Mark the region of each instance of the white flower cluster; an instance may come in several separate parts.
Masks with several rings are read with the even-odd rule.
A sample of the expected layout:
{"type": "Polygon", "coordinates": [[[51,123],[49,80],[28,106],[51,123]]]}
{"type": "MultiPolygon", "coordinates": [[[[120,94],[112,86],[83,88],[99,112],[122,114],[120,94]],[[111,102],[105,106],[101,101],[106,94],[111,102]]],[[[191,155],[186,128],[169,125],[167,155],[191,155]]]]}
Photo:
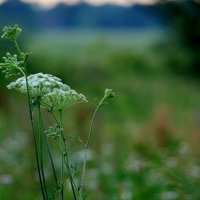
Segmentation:
{"type": "MultiPolygon", "coordinates": [[[[52,75],[48,74],[38,73],[39,74],[34,74],[27,77],[29,89],[30,94],[32,98],[40,99],[41,104],[45,106],[46,108],[54,110],[62,110],[76,103],[85,102],[87,102],[86,98],[83,94],[79,94],[74,90],[73,90],[67,85],[62,83],[60,79],[52,75]]],[[[22,77],[11,83],[8,86],[7,85],[8,89],[15,89],[23,93],[27,92],[26,77],[22,77]]]]}
{"type": "MultiPolygon", "coordinates": [[[[34,74],[27,77],[30,94],[31,96],[36,98],[40,98],[47,94],[51,92],[54,88],[65,89],[69,90],[71,88],[68,86],[63,84],[60,79],[51,75],[47,74],[37,73],[39,74],[34,74]]],[[[22,77],[11,83],[7,86],[9,90],[10,89],[15,89],[23,93],[26,93],[27,91],[26,78],[24,77],[22,77]]]]}
{"type": "Polygon", "coordinates": [[[57,89],[57,88],[50,93],[46,95],[42,98],[42,102],[45,106],[46,107],[50,109],[58,110],[62,110],[71,106],[74,104],[82,102],[87,102],[86,98],[83,94],[79,94],[74,90],[70,89],[70,90],[57,89]]]}

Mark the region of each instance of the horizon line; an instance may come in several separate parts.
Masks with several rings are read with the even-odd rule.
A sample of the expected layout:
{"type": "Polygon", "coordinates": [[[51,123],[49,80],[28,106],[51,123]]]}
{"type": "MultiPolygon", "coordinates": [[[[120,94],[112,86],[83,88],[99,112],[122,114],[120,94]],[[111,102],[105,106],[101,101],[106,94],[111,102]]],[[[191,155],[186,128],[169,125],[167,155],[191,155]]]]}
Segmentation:
{"type": "MultiPolygon", "coordinates": [[[[52,1],[46,0],[42,0],[44,1],[38,0],[15,0],[18,1],[29,4],[38,6],[39,7],[45,9],[49,9],[53,8],[61,3],[68,5],[74,5],[78,4],[83,3],[95,6],[112,5],[120,6],[124,7],[128,7],[136,4],[149,5],[153,4],[157,1],[155,0],[69,0],[50,0],[52,1]]],[[[6,2],[11,0],[0,0],[0,5],[6,2]]]]}

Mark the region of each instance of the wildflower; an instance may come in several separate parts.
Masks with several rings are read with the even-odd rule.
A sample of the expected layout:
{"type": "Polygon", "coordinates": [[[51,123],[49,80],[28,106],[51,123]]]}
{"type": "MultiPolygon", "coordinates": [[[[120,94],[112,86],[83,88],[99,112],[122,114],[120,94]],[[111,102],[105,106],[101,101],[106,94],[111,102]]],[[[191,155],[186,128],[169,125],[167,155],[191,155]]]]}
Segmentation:
{"type": "Polygon", "coordinates": [[[13,26],[15,27],[5,26],[3,29],[3,35],[1,36],[2,40],[4,38],[9,39],[13,41],[16,41],[17,37],[19,36],[22,31],[21,27],[20,29],[18,25],[13,26]]]}
{"type": "Polygon", "coordinates": [[[59,89],[57,88],[50,93],[46,95],[42,98],[42,102],[47,108],[55,110],[60,110],[60,111],[73,105],[74,104],[83,102],[87,102],[86,97],[82,94],[77,93],[75,90],[69,89],[71,90],[66,90],[62,88],[59,89]]]}
{"type": "Polygon", "coordinates": [[[2,63],[0,63],[0,68],[5,75],[5,78],[8,78],[14,76],[18,75],[16,76],[24,75],[24,69],[22,65],[23,65],[23,62],[22,61],[18,61],[17,55],[13,55],[13,56],[9,53],[7,53],[5,57],[3,57],[4,62],[2,63]]]}
{"type": "Polygon", "coordinates": [[[111,98],[115,97],[115,94],[112,89],[106,89],[104,94],[104,98],[111,98]]]}
{"type": "MultiPolygon", "coordinates": [[[[66,90],[70,90],[70,87],[65,84],[62,83],[60,79],[52,75],[48,74],[38,73],[39,74],[34,74],[27,77],[29,89],[31,97],[35,98],[39,98],[39,99],[45,95],[52,92],[55,88],[61,88],[66,90]]],[[[7,86],[9,90],[10,89],[15,89],[21,92],[22,93],[26,93],[27,91],[26,79],[25,76],[24,76],[11,83],[7,86]]]]}
{"type": "MultiPolygon", "coordinates": [[[[73,90],[67,85],[62,83],[60,79],[52,75],[40,73],[36,74],[34,74],[27,77],[29,89],[31,97],[37,100],[39,99],[40,100],[42,105],[49,109],[62,110],[65,108],[67,108],[76,103],[84,102],[88,102],[87,101],[84,95],[80,94],[79,94],[74,90],[73,90]]],[[[22,93],[26,93],[27,91],[26,79],[25,77],[21,77],[8,85],[8,89],[15,89],[21,92],[22,93]]]]}

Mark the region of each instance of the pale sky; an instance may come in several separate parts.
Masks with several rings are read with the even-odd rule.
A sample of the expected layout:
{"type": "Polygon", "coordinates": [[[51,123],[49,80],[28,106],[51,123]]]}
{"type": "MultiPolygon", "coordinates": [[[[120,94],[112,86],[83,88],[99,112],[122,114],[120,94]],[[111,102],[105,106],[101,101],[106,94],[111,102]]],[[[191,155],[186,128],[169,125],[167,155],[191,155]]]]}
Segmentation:
{"type": "MultiPolygon", "coordinates": [[[[58,3],[62,2],[63,3],[70,4],[74,4],[80,2],[85,2],[97,5],[99,5],[107,3],[111,3],[120,5],[124,5],[124,6],[128,5],[132,3],[137,3],[150,4],[156,1],[154,0],[21,0],[21,1],[29,3],[34,3],[40,5],[40,6],[48,8],[48,7],[52,7],[58,3]]],[[[0,3],[4,2],[6,0],[0,0],[0,3]]]]}

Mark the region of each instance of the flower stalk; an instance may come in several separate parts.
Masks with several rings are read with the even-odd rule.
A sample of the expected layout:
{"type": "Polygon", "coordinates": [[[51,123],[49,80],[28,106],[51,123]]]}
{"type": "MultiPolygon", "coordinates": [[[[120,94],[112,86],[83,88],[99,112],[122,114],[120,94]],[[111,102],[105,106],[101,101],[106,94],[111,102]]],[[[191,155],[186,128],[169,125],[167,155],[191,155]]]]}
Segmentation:
{"type": "Polygon", "coordinates": [[[84,159],[82,173],[80,180],[80,186],[78,187],[75,181],[69,157],[68,142],[64,136],[63,121],[63,114],[64,110],[78,103],[86,103],[87,99],[83,94],[79,93],[72,89],[67,85],[63,83],[61,79],[50,74],[46,74],[40,73],[28,75],[27,65],[28,54],[23,52],[18,44],[17,40],[22,30],[17,25],[13,27],[5,27],[3,30],[3,34],[1,38],[9,39],[13,42],[16,49],[17,55],[8,53],[3,58],[4,62],[0,64],[1,71],[5,74],[5,78],[9,78],[14,76],[19,78],[9,84],[7,89],[14,89],[22,93],[26,93],[28,102],[29,114],[35,151],[36,163],[40,186],[43,200],[55,200],[57,194],[60,200],[64,200],[66,198],[65,191],[65,183],[68,178],[71,186],[71,192],[74,200],[83,200],[83,191],[85,179],[87,160],[87,152],[91,142],[93,126],[96,115],[100,107],[105,104],[106,99],[114,97],[114,94],[111,89],[106,89],[103,97],[97,106],[93,114],[86,143],[84,147],[84,159]],[[45,150],[47,150],[50,164],[55,183],[55,188],[52,193],[48,187],[48,179],[45,173],[46,162],[45,157],[45,150]],[[55,166],[54,160],[52,152],[52,148],[49,142],[50,139],[55,140],[58,145],[58,150],[60,153],[60,176],[57,176],[58,170],[55,166]],[[46,109],[53,117],[55,124],[46,129],[45,126],[45,121],[42,109],[46,109]],[[34,111],[38,112],[38,116],[35,117],[38,119],[38,124],[34,122],[35,116],[33,116],[34,111]],[[67,172],[65,175],[65,169],[67,172]],[[58,115],[58,120],[56,117],[58,115]]]}
{"type": "Polygon", "coordinates": [[[84,152],[84,159],[83,164],[82,175],[81,179],[80,188],[79,188],[81,195],[83,192],[83,190],[85,178],[86,171],[87,159],[87,154],[88,148],[90,144],[92,137],[91,138],[92,134],[92,131],[95,118],[98,111],[100,107],[104,105],[105,104],[105,100],[109,98],[113,98],[115,95],[111,89],[106,89],[105,92],[104,96],[100,101],[93,113],[91,121],[88,135],[86,145],[85,143],[84,152]]]}

